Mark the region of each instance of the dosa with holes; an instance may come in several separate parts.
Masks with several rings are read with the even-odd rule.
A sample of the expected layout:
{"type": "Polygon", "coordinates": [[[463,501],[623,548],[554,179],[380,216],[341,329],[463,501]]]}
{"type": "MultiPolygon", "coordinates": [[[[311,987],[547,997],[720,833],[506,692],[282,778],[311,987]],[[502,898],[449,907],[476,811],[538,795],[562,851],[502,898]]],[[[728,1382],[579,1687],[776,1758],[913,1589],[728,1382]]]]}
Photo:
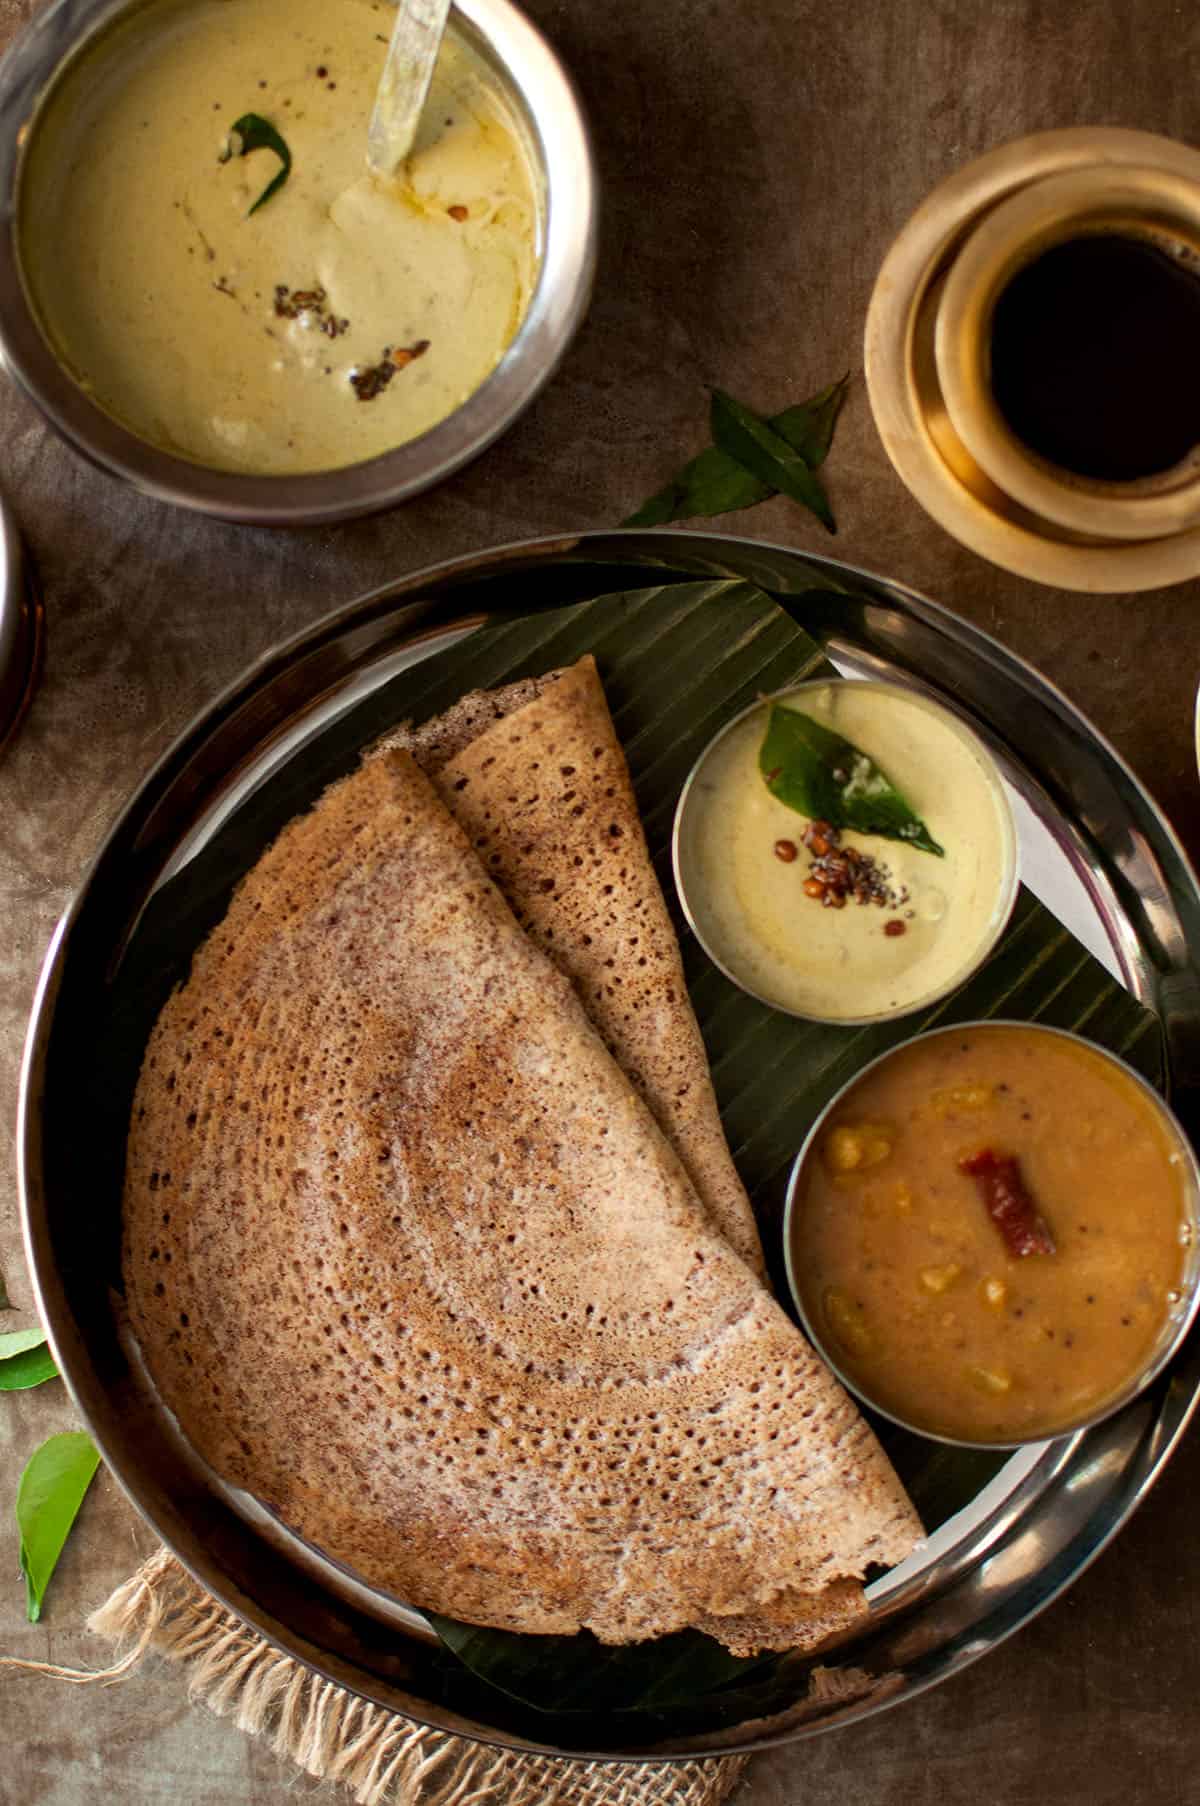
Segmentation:
{"type": "Polygon", "coordinates": [[[405,745],[430,777],[529,936],[572,982],[601,1036],[672,1144],[713,1224],[758,1272],[764,1271],[755,1218],[724,1137],[700,1031],[689,999],[675,932],[651,861],[627,765],[591,655],[572,668],[464,697],[452,710],[417,729],[390,735],[384,745],[405,745]]]}
{"type": "Polygon", "coordinates": [[[290,825],[244,881],[152,1031],[137,1088],[127,1152],[124,1267],[131,1324],[161,1395],[203,1457],[309,1541],[391,1595],[462,1619],[519,1631],[569,1633],[586,1626],[609,1643],[651,1638],[691,1624],[736,1650],[817,1646],[865,1612],[860,1576],[910,1553],[921,1527],[867,1424],[748,1266],[712,1227],[676,1154],[600,1039],[570,983],[522,931],[464,835],[408,754],[395,750],[366,764],[290,825]]]}

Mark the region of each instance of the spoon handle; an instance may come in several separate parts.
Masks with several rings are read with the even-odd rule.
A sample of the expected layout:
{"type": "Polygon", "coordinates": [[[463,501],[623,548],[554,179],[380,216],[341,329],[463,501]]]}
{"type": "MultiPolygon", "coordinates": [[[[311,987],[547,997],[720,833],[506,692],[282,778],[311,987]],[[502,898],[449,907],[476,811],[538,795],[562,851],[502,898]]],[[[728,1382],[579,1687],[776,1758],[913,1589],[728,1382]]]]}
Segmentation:
{"type": "Polygon", "coordinates": [[[443,35],[451,0],[399,0],[394,24],[370,122],[368,136],[368,164],[378,175],[392,176],[411,151],[443,35]]]}

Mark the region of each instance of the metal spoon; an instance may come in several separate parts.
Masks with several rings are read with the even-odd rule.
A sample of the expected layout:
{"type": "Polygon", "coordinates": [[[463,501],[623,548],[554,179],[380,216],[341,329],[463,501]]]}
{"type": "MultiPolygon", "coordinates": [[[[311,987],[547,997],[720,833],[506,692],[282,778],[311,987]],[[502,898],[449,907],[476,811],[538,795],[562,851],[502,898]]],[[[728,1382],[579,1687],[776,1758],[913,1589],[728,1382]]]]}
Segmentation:
{"type": "Polygon", "coordinates": [[[397,10],[368,132],[368,165],[378,176],[391,177],[411,152],[446,24],[451,0],[398,0],[397,10]]]}

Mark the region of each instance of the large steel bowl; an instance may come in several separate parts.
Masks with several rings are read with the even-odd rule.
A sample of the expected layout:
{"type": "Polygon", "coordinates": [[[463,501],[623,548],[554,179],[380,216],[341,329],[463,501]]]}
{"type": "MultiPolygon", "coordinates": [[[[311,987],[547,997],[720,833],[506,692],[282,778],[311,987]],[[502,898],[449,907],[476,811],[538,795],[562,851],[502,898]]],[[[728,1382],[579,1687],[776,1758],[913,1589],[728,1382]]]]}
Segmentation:
{"type": "Polygon", "coordinates": [[[489,379],[450,415],[419,437],[369,461],[314,474],[263,476],[218,470],[178,457],[137,436],[96,405],[60,363],[38,324],[21,275],[19,220],[23,148],[36,130],[38,105],[62,69],[117,19],[154,0],[55,0],[8,49],[0,64],[0,359],[62,437],[92,462],[158,499],[234,522],[282,526],[334,522],[380,510],[430,488],[479,454],[512,424],[554,374],[586,311],[594,277],[597,225],[596,178],[587,130],[573,85],[549,44],[510,0],[457,0],[454,25],[493,70],[520,123],[541,189],[541,260],[534,294],[516,335],[489,379]]]}

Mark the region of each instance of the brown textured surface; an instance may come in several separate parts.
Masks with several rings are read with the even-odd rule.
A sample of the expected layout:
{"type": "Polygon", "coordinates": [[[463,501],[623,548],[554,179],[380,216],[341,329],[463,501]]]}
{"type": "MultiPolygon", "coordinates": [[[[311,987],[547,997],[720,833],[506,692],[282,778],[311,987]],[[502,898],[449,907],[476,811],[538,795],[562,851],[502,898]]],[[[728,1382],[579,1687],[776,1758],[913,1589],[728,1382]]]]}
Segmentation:
{"type": "Polygon", "coordinates": [[[866,1423],[769,1294],[709,1224],[679,1162],[606,1050],[572,987],[524,933],[409,753],[378,756],[288,827],[244,882],[151,1034],[135,1099],[125,1184],[125,1273],[132,1325],[164,1399],[216,1470],[267,1503],[307,1540],[407,1602],[502,1628],[630,1641],[698,1624],[737,1650],[816,1645],[863,1610],[858,1589],[839,1584],[908,1555],[921,1529],[866,1423]]]}
{"type": "MultiPolygon", "coordinates": [[[[265,647],[357,592],[426,561],[528,534],[608,524],[628,512],[702,442],[705,381],[777,408],[854,366],[872,278],[891,236],[932,185],[964,159],[1025,130],[1093,121],[1164,131],[1200,144],[1200,12],[1175,0],[755,0],[661,0],[654,6],[599,9],[589,0],[529,0],[529,9],[567,53],[595,119],[606,203],[599,289],[592,316],[554,384],[499,447],[444,488],[379,521],[281,536],[192,521],[121,491],[58,445],[22,398],[0,388],[4,478],[39,560],[48,596],[48,676],[21,739],[0,771],[0,879],[3,913],[0,1115],[12,1121],[21,1035],[38,965],[56,915],[124,795],[192,712],[265,647]]],[[[1133,1523],[1059,1605],[956,1681],[869,1724],[756,1759],[738,1806],[926,1806],[979,1797],[997,1806],[1048,1798],[1067,1806],[1185,1806],[1196,1794],[1195,1698],[1200,1690],[1200,1563],[1194,1531],[1200,1440],[1193,1434],[1133,1523]]],[[[1038,664],[1109,734],[1200,853],[1200,793],[1192,756],[1191,709],[1200,667],[1199,584],[1145,596],[1082,599],[1022,583],[955,545],[908,500],[877,442],[858,383],[827,469],[843,557],[921,586],[1038,664]]],[[[186,1705],[175,1676],[88,1695],[0,1678],[2,1806],[80,1806],[97,1798],[194,1806],[290,1806],[298,1789],[268,1751],[186,1705]]],[[[148,1540],[110,1480],[96,1482],[38,1627],[24,1625],[11,1515],[0,1499],[0,1634],[6,1647],[83,1659],[82,1614],[132,1568],[148,1540]]],[[[74,1420],[60,1387],[0,1402],[0,1454],[7,1487],[36,1441],[74,1420]]],[[[784,501],[730,520],[736,530],[821,550],[831,542],[784,501]]],[[[0,1207],[0,1261],[16,1303],[27,1308],[10,1166],[0,1207]]],[[[31,0],[0,0],[0,31],[34,11],[31,0]]]]}
{"type": "Polygon", "coordinates": [[[594,659],[590,655],[530,696],[531,684],[508,685],[490,699],[501,718],[467,741],[463,739],[465,718],[483,717],[487,699],[474,696],[412,734],[410,744],[529,935],[573,983],[610,1051],[638,1090],[676,1151],[715,1227],[756,1271],[762,1273],[762,1250],[749,1200],[733,1166],[718,1115],[703,1042],[688,998],[676,935],[651,864],[624,754],[615,732],[594,659]]]}

